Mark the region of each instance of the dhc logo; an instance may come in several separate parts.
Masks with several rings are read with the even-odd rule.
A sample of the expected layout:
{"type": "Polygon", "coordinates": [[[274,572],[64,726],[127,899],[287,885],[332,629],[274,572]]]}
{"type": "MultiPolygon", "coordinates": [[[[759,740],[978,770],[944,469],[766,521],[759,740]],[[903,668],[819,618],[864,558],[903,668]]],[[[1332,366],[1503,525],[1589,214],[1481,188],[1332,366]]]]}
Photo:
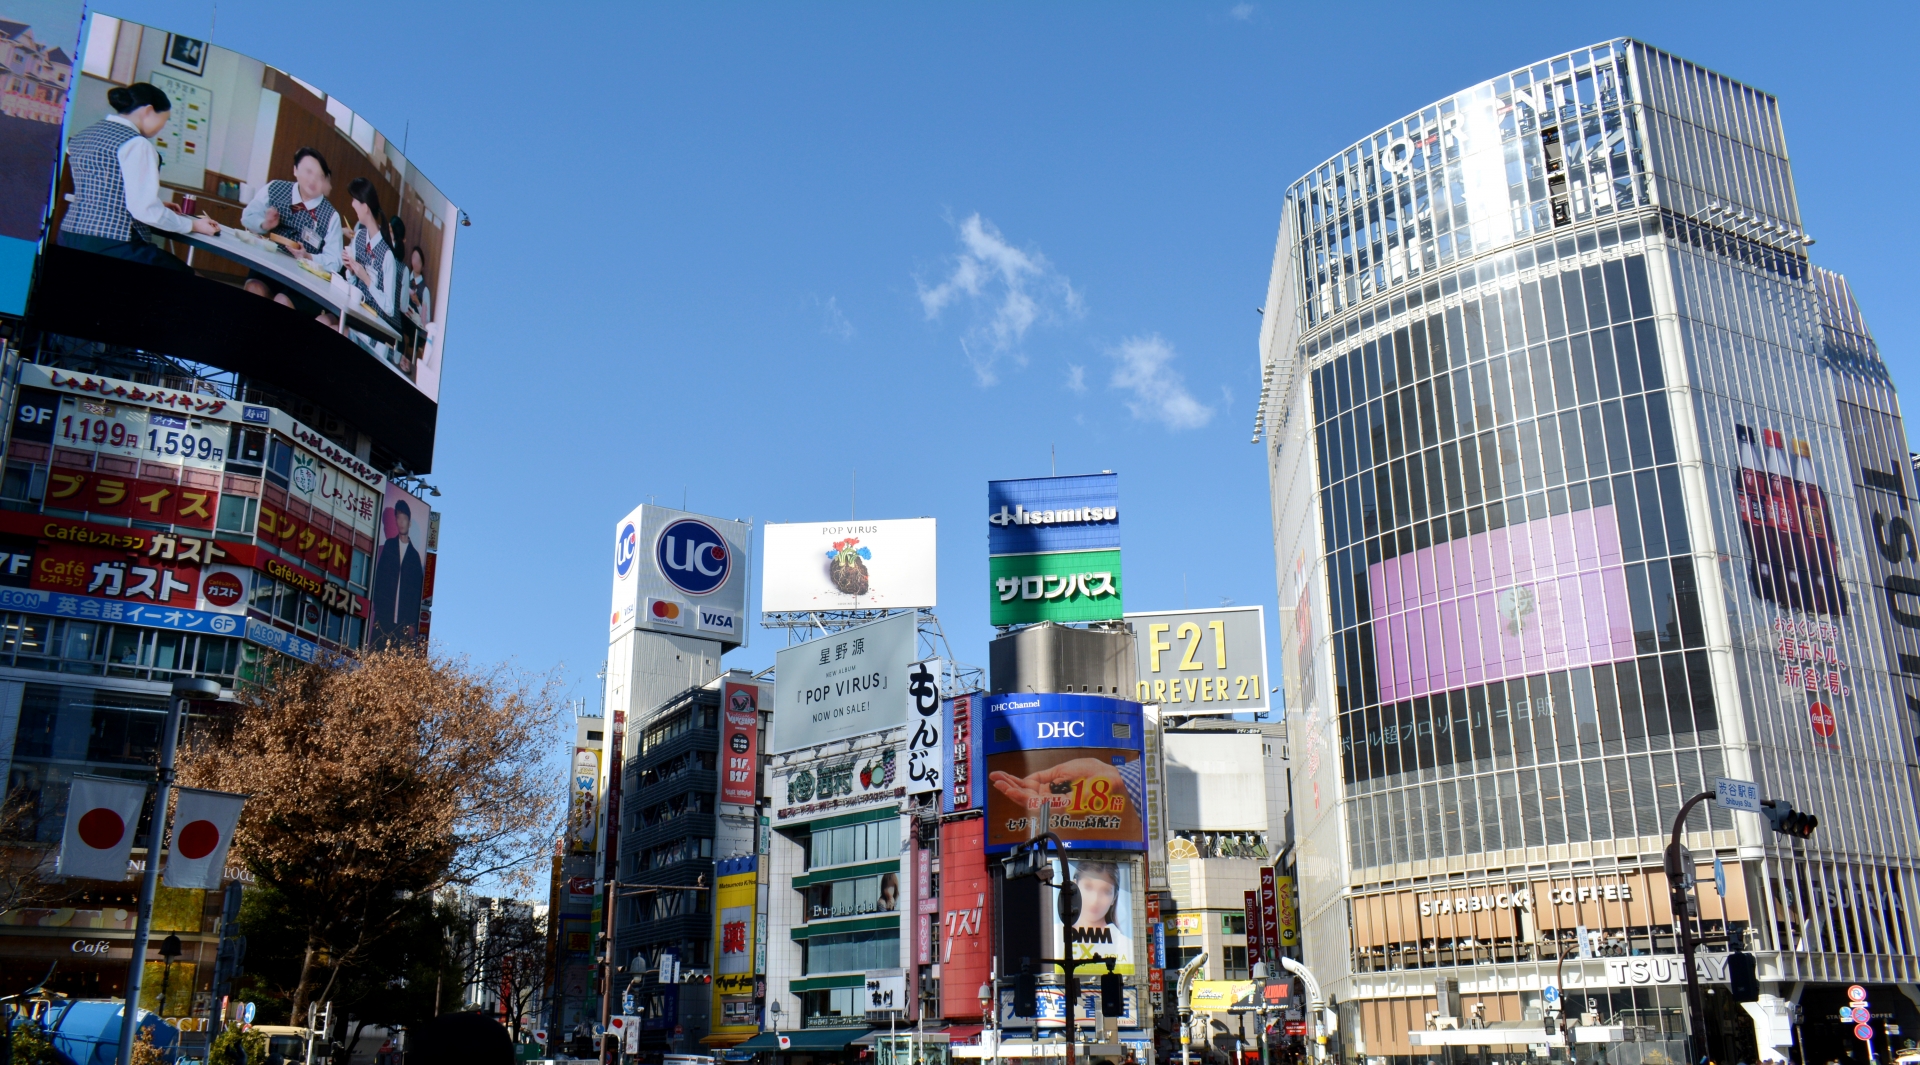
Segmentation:
{"type": "Polygon", "coordinates": [[[637,535],[635,527],[632,523],[627,523],[621,529],[616,540],[615,565],[617,577],[624,578],[630,571],[637,555],[637,535]]]}
{"type": "Polygon", "coordinates": [[[1048,722],[1038,722],[1038,739],[1070,739],[1085,738],[1085,721],[1070,721],[1048,722]]]}
{"type": "Polygon", "coordinates": [[[713,527],[701,521],[689,518],[675,521],[662,531],[656,545],[656,559],[660,572],[675,587],[690,595],[709,595],[725,584],[730,572],[730,554],[723,538],[713,527]]]}

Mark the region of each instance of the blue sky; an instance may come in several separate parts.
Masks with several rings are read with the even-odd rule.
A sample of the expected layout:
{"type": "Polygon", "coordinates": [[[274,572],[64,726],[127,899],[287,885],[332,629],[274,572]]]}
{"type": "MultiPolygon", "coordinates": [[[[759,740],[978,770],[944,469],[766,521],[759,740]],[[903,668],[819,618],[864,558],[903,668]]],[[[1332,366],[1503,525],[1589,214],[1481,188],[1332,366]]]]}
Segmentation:
{"type": "MultiPolygon", "coordinates": [[[[1275,602],[1268,494],[1260,449],[1248,443],[1258,385],[1255,344],[1285,184],[1335,150],[1439,96],[1553,54],[1616,35],[1634,35],[1780,96],[1815,261],[1848,274],[1902,386],[1914,383],[1916,257],[1896,211],[1917,160],[1900,101],[1910,98],[1919,20],[1899,5],[1687,5],[869,4],[506,5],[479,3],[219,4],[123,0],[103,12],[213,39],[320,85],[409,147],[409,155],[475,222],[460,234],[434,483],[445,515],[434,636],[447,649],[536,671],[565,669],[575,696],[597,703],[614,520],[645,500],[761,522],[846,518],[856,477],[860,517],[939,517],[941,615],[960,659],[984,664],[987,640],[984,481],[1058,471],[1121,473],[1128,605],[1138,609],[1275,602]]],[[[761,629],[728,665],[768,665],[783,637],[761,629]]]]}

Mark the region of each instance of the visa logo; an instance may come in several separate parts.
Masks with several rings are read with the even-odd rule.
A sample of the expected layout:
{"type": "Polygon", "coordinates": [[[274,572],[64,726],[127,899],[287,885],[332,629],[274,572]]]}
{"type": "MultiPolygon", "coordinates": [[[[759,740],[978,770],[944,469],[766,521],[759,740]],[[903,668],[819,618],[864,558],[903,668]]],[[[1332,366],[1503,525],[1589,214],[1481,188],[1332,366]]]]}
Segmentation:
{"type": "Polygon", "coordinates": [[[698,629],[732,633],[737,631],[737,621],[735,616],[729,613],[720,612],[702,608],[698,610],[697,625],[698,629]]]}

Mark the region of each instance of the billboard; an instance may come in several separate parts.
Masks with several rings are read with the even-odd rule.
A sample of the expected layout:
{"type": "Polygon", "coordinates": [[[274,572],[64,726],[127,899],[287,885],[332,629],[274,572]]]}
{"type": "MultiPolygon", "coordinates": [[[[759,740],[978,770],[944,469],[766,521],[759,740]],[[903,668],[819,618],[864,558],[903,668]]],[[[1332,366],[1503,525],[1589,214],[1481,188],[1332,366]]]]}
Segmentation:
{"type": "Polygon", "coordinates": [[[990,622],[998,627],[1052,621],[1064,623],[1115,619],[1123,616],[1117,474],[1104,474],[989,481],[988,490],[990,622]]]}
{"type": "MultiPolygon", "coordinates": [[[[30,523],[19,534],[41,538],[32,511],[70,522],[76,537],[43,543],[40,589],[87,595],[86,588],[56,587],[54,567],[71,547],[99,548],[98,535],[127,537],[130,522],[139,522],[141,545],[132,550],[177,551],[169,562],[241,568],[211,585],[214,609],[252,610],[257,617],[243,628],[247,637],[310,660],[319,646],[360,647],[371,612],[369,584],[387,479],[358,457],[277,409],[30,364],[20,367],[8,457],[26,476],[25,507],[16,501],[13,516],[30,523]],[[302,631],[308,640],[277,629],[273,622],[302,631]]],[[[18,592],[12,609],[149,624],[148,617],[56,596],[42,602],[18,592]]],[[[164,626],[220,632],[222,623],[188,613],[164,626]]],[[[424,612],[433,559],[430,531],[421,601],[416,617],[424,612]]]]}
{"type": "Polygon", "coordinates": [[[861,811],[884,805],[895,805],[908,794],[906,783],[907,744],[905,740],[870,737],[854,743],[846,753],[789,762],[769,769],[767,788],[773,806],[772,821],[774,826],[861,811]]]}
{"type": "Polygon", "coordinates": [[[1045,693],[1010,693],[985,696],[982,728],[987,787],[985,794],[988,852],[1003,852],[1028,838],[1030,811],[1050,805],[1052,830],[1069,849],[1145,850],[1146,846],[1145,768],[1142,737],[1144,721],[1140,704],[1098,696],[1045,693]]]}
{"type": "Polygon", "coordinates": [[[1267,667],[1263,606],[1189,610],[1127,613],[1136,635],[1136,700],[1145,704],[1182,705],[1181,712],[1187,715],[1269,710],[1268,692],[1272,679],[1267,667]]]}
{"type": "Polygon", "coordinates": [[[768,612],[930,608],[936,605],[936,521],[932,518],[853,522],[769,524],[764,529],[761,609],[768,612]]]}
{"type": "Polygon", "coordinates": [[[1265,737],[1253,728],[1242,730],[1169,730],[1163,733],[1163,753],[1169,824],[1172,830],[1265,832],[1269,827],[1266,802],[1265,737]]]}
{"type": "Polygon", "coordinates": [[[712,1033],[734,1043],[758,1032],[758,1017],[754,1005],[753,952],[758,877],[756,858],[752,855],[717,862],[714,907],[716,914],[711,1013],[712,1033]]]}
{"type": "Polygon", "coordinates": [[[62,126],[73,81],[84,5],[80,0],[5,0],[0,3],[0,50],[4,50],[6,77],[0,80],[0,313],[22,314],[37,247],[42,235],[60,156],[62,126]]]}
{"type": "Polygon", "coordinates": [[[635,628],[718,641],[726,649],[745,645],[750,529],[745,523],[642,504],[615,524],[609,641],[635,628]]]}
{"type": "Polygon", "coordinates": [[[409,642],[424,635],[427,614],[424,608],[431,513],[418,497],[389,481],[382,504],[379,547],[374,560],[371,582],[372,624],[373,637],[380,645],[392,641],[409,642]]]}
{"type": "Polygon", "coordinates": [[[567,841],[569,854],[594,854],[598,851],[600,822],[599,791],[601,751],[591,746],[577,745],[574,751],[568,786],[569,794],[569,807],[567,825],[567,841]]]}
{"type": "Polygon", "coordinates": [[[865,734],[906,726],[919,716],[913,712],[912,679],[917,659],[917,620],[914,614],[900,614],[783,649],[776,654],[777,700],[773,710],[768,739],[768,753],[779,754],[865,734]]]}
{"type": "MultiPolygon", "coordinates": [[[[1072,959],[1114,958],[1114,972],[1130,975],[1135,972],[1133,864],[1130,860],[1079,859],[1067,862],[1067,874],[1081,893],[1081,912],[1073,927],[1072,959]]],[[[1057,888],[1045,888],[1048,912],[1053,915],[1053,944],[1058,945],[1064,942],[1056,904],[1057,888]]],[[[1082,973],[1105,972],[1102,968],[1090,967],[1082,973]]]]}
{"type": "MultiPolygon", "coordinates": [[[[430,471],[452,277],[454,234],[464,216],[395,145],[344,102],[281,70],[203,40],[96,13],[88,17],[78,42],[49,47],[72,12],[46,0],[14,0],[3,14],[12,59],[66,84],[35,89],[65,113],[38,123],[54,131],[61,195],[47,199],[52,169],[0,167],[23,194],[0,196],[37,234],[40,217],[50,219],[26,314],[43,333],[132,347],[211,365],[294,393],[379,436],[382,447],[418,472],[430,471]]],[[[9,281],[29,249],[0,234],[0,304],[9,303],[9,281]]],[[[0,146],[0,155],[41,152],[16,143],[0,146]]],[[[7,92],[8,116],[19,93],[7,92]]]]}
{"type": "Polygon", "coordinates": [[[720,802],[751,806],[757,801],[757,778],[760,686],[730,680],[723,682],[722,701],[722,756],[725,763],[721,786],[720,802]]]}
{"type": "Polygon", "coordinates": [[[1633,619],[1615,504],[1533,519],[1409,552],[1367,567],[1380,701],[1391,702],[1538,673],[1633,659],[1635,652],[1633,619]]]}

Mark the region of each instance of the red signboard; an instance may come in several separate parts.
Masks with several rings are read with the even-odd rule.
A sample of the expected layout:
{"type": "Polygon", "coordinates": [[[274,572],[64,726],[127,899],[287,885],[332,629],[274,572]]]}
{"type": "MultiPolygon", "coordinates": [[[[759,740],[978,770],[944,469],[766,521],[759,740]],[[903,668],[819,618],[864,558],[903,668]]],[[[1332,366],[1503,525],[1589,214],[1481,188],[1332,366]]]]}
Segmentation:
{"type": "Polygon", "coordinates": [[[941,826],[941,892],[935,961],[941,965],[940,1006],[947,1018],[978,1016],[981,1009],[976,990],[991,977],[993,935],[986,900],[991,897],[984,847],[984,820],[974,819],[947,822],[941,826]]]}
{"type": "Polygon", "coordinates": [[[1809,708],[1811,726],[1815,735],[1823,739],[1829,739],[1835,736],[1837,729],[1836,717],[1832,709],[1823,702],[1813,702],[1809,708]]]}
{"type": "Polygon", "coordinates": [[[329,609],[351,616],[366,617],[367,603],[344,586],[248,544],[218,541],[210,537],[98,524],[35,514],[0,511],[0,585],[191,609],[237,611],[245,608],[249,582],[245,570],[254,570],[313,596],[329,609]]]}
{"type": "Polygon", "coordinates": [[[212,528],[218,509],[218,492],[211,488],[144,480],[120,474],[69,469],[56,466],[49,471],[44,506],[54,509],[88,512],[95,515],[120,517],[206,529],[212,528]]]}
{"type": "Polygon", "coordinates": [[[1261,932],[1260,901],[1259,892],[1250,890],[1243,893],[1245,929],[1249,967],[1264,960],[1264,945],[1261,932]]]}
{"type": "Polygon", "coordinates": [[[1288,1036],[1303,1036],[1307,1034],[1307,1024],[1305,1020],[1289,1020],[1285,1022],[1284,1033],[1288,1036]]]}
{"type": "Polygon", "coordinates": [[[1278,910],[1275,871],[1270,867],[1261,867],[1260,872],[1260,919],[1261,935],[1263,944],[1279,944],[1278,910]]]}
{"type": "Polygon", "coordinates": [[[760,690],[758,685],[729,681],[724,683],[722,712],[724,720],[722,757],[725,769],[721,787],[721,802],[751,806],[757,799],[757,785],[758,701],[760,690]]]}

